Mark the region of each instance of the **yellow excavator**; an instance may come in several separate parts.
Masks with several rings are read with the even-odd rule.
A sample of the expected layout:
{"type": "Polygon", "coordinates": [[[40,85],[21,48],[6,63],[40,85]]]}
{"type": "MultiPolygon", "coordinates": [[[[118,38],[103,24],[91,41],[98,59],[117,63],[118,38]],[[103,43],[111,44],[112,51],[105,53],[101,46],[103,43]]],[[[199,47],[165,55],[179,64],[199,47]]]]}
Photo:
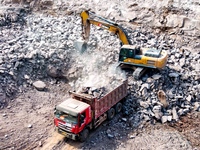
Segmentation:
{"type": "MultiPolygon", "coordinates": [[[[80,15],[82,20],[82,36],[86,44],[88,42],[90,33],[90,25],[92,24],[97,26],[103,29],[105,29],[117,35],[121,41],[123,45],[120,49],[119,56],[119,66],[123,68],[129,68],[134,69],[133,75],[135,79],[139,79],[144,72],[145,72],[147,68],[155,68],[160,69],[164,68],[167,62],[168,56],[167,52],[163,50],[159,50],[154,48],[145,48],[137,47],[133,45],[131,45],[129,40],[127,37],[126,33],[121,26],[114,22],[106,19],[102,17],[98,16],[92,12],[88,11],[82,11],[80,15]]],[[[84,44],[84,48],[86,47],[84,44]]]]}

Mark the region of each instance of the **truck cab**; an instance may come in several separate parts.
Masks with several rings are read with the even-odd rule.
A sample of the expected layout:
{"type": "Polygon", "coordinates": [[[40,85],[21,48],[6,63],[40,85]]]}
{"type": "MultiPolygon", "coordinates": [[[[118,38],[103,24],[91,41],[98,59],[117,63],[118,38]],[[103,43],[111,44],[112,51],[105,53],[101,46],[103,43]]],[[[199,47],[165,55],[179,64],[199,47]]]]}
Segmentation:
{"type": "MultiPolygon", "coordinates": [[[[72,98],[69,98],[60,104],[55,107],[54,118],[54,122],[57,131],[65,136],[74,140],[80,139],[81,134],[82,132],[91,121],[92,120],[91,113],[91,108],[89,104],[82,102],[72,98]]],[[[86,134],[85,136],[87,136],[86,134]]]]}
{"type": "Polygon", "coordinates": [[[64,101],[60,104],[55,107],[54,123],[56,128],[57,132],[64,135],[66,137],[75,140],[79,140],[83,142],[87,139],[90,130],[96,128],[100,125],[106,120],[111,120],[115,115],[116,114],[121,112],[122,108],[122,103],[125,98],[127,95],[128,80],[123,80],[122,83],[115,88],[109,92],[100,97],[97,97],[91,94],[88,94],[84,92],[81,92],[69,91],[69,93],[71,97],[64,101]]]}

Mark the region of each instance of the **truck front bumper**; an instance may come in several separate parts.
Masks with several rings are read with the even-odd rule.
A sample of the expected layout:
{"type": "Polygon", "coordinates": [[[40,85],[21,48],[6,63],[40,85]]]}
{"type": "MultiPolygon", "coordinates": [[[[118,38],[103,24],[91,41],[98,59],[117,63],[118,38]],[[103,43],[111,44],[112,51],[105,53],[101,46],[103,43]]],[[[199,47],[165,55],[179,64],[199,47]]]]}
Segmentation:
{"type": "Polygon", "coordinates": [[[73,140],[77,140],[78,139],[78,135],[76,134],[74,134],[70,132],[68,132],[64,130],[57,127],[56,126],[56,131],[60,134],[61,134],[68,138],[73,140]]]}

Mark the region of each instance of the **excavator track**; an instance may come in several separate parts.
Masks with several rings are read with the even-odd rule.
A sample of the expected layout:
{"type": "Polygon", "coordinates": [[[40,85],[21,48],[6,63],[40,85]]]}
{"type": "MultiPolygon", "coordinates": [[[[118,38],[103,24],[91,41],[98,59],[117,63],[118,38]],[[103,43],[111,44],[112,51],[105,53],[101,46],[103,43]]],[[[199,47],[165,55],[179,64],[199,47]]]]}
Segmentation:
{"type": "Polygon", "coordinates": [[[122,69],[129,69],[134,70],[133,74],[132,74],[134,78],[134,79],[139,80],[141,76],[145,73],[148,68],[133,66],[134,65],[129,65],[122,63],[121,63],[117,66],[120,67],[122,69]]]}
{"type": "Polygon", "coordinates": [[[138,67],[137,67],[133,73],[133,75],[134,79],[139,80],[140,78],[144,73],[147,69],[148,68],[138,67]]]}

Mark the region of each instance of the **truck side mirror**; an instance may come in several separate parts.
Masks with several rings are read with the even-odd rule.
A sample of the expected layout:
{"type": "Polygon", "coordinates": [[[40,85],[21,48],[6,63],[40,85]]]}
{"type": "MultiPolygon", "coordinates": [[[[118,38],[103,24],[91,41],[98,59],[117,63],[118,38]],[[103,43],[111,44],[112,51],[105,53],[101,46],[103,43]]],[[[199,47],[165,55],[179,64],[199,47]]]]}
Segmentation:
{"type": "Polygon", "coordinates": [[[56,106],[55,104],[54,111],[54,115],[56,112],[56,106]]]}

